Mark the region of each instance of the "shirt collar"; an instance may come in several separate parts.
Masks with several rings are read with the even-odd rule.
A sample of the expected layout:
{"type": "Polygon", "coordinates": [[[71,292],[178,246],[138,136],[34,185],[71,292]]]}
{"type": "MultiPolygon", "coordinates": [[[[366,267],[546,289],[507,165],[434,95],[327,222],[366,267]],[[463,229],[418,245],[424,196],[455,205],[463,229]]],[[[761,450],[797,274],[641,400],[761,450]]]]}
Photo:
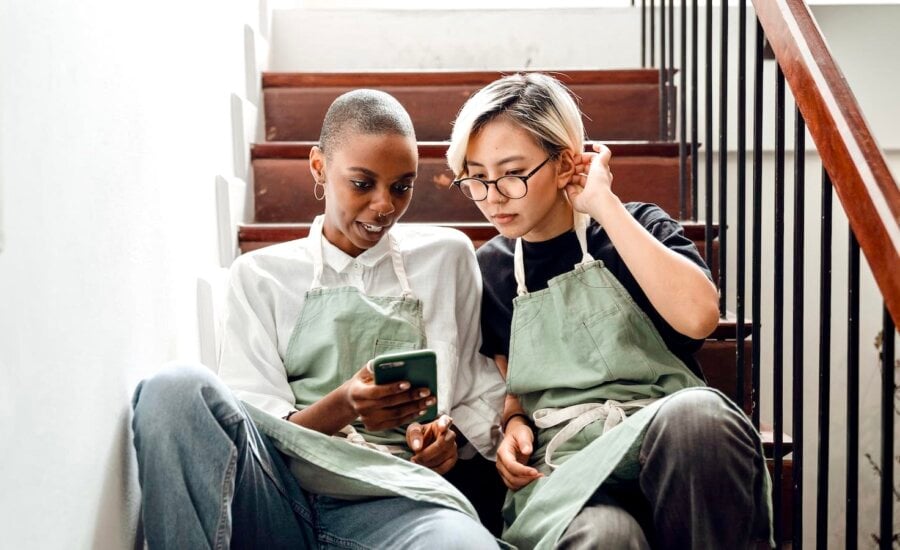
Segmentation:
{"type": "Polygon", "coordinates": [[[340,273],[346,270],[355,263],[366,268],[371,268],[381,261],[385,256],[389,254],[390,246],[387,233],[385,234],[376,245],[369,249],[364,251],[358,256],[354,257],[347,254],[326,239],[323,234],[322,240],[323,256],[323,262],[336,272],[340,273]]]}

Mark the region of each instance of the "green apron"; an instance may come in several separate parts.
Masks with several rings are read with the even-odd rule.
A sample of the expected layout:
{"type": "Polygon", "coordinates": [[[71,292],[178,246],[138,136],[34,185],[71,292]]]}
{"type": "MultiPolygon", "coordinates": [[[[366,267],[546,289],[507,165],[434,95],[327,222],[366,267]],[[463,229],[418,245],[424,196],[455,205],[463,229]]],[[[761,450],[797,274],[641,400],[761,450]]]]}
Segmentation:
{"type": "MultiPolygon", "coordinates": [[[[308,239],[314,267],[314,277],[286,351],[284,366],[299,409],[308,406],[339,386],[375,355],[388,352],[423,348],[426,344],[421,303],[411,292],[398,246],[392,235],[388,233],[392,263],[402,289],[400,297],[369,297],[354,287],[324,288],[320,284],[323,269],[322,248],[322,215],[314,219],[308,239]]],[[[477,514],[467,499],[441,476],[429,469],[410,462],[403,429],[369,432],[359,425],[336,436],[329,436],[274,417],[248,404],[247,408],[258,427],[271,438],[279,450],[291,458],[291,469],[304,489],[313,493],[346,499],[401,496],[458,510],[478,520],[477,514]]]]}
{"type": "Polygon", "coordinates": [[[712,391],[669,350],[653,324],[611,272],[588,254],[586,242],[586,219],[576,215],[575,231],[584,256],[574,270],[551,279],[546,289],[532,293],[527,292],[521,239],[517,240],[514,259],[518,293],[514,303],[507,380],[508,392],[517,395],[526,412],[534,418],[538,431],[530,464],[545,475],[518,491],[508,493],[503,515],[507,526],[502,539],[521,548],[552,548],[575,516],[602,484],[636,479],[640,470],[638,455],[646,429],[667,397],[679,391],[712,391]]]}

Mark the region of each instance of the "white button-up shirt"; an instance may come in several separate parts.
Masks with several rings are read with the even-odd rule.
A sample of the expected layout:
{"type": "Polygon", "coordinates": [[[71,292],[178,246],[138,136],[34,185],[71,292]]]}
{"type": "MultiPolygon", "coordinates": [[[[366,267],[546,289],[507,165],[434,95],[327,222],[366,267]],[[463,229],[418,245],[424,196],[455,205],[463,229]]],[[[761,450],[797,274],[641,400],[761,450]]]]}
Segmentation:
{"type": "MultiPolygon", "coordinates": [[[[427,346],[436,351],[438,368],[438,412],[451,414],[455,424],[482,455],[493,458],[499,435],[497,428],[505,394],[505,384],[494,363],[479,354],[480,334],[481,278],[471,241],[457,230],[423,225],[400,224],[391,229],[399,247],[413,294],[422,301],[427,346]]],[[[284,365],[284,356],[313,278],[313,264],[310,239],[301,239],[264,248],[238,257],[232,267],[226,301],[218,373],[239,398],[275,416],[282,417],[296,408],[284,365]]],[[[400,296],[401,288],[391,262],[388,239],[384,238],[354,259],[323,238],[323,271],[321,284],[325,287],[353,286],[369,296],[400,296]]]]}

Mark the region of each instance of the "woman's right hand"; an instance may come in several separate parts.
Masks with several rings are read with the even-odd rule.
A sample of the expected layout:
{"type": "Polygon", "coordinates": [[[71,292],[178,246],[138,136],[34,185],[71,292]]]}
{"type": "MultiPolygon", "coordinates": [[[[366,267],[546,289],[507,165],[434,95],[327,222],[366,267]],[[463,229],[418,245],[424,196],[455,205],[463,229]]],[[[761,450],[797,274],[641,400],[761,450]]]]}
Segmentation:
{"type": "Polygon", "coordinates": [[[526,465],[533,451],[534,434],[530,426],[520,417],[516,416],[510,419],[507,424],[503,439],[498,448],[496,466],[506,486],[513,491],[517,490],[543,476],[538,470],[526,465]]]}
{"type": "Polygon", "coordinates": [[[353,377],[344,384],[346,401],[349,407],[362,422],[367,430],[377,431],[394,428],[411,422],[422,416],[428,407],[434,404],[435,399],[427,388],[411,388],[408,381],[403,381],[380,385],[376,385],[368,365],[364,365],[353,377]]]}

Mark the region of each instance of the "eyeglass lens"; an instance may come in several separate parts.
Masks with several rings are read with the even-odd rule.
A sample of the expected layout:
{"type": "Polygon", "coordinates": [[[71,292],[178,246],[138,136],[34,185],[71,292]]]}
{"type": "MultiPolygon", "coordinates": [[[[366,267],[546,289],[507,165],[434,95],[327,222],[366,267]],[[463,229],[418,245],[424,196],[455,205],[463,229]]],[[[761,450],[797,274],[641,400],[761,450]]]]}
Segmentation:
{"type": "MultiPolygon", "coordinates": [[[[504,176],[497,179],[495,183],[499,192],[508,198],[522,198],[527,192],[527,184],[518,176],[504,176]]],[[[467,198],[474,200],[482,200],[486,198],[488,193],[488,184],[479,179],[471,178],[466,178],[459,182],[460,189],[467,198]]]]}

